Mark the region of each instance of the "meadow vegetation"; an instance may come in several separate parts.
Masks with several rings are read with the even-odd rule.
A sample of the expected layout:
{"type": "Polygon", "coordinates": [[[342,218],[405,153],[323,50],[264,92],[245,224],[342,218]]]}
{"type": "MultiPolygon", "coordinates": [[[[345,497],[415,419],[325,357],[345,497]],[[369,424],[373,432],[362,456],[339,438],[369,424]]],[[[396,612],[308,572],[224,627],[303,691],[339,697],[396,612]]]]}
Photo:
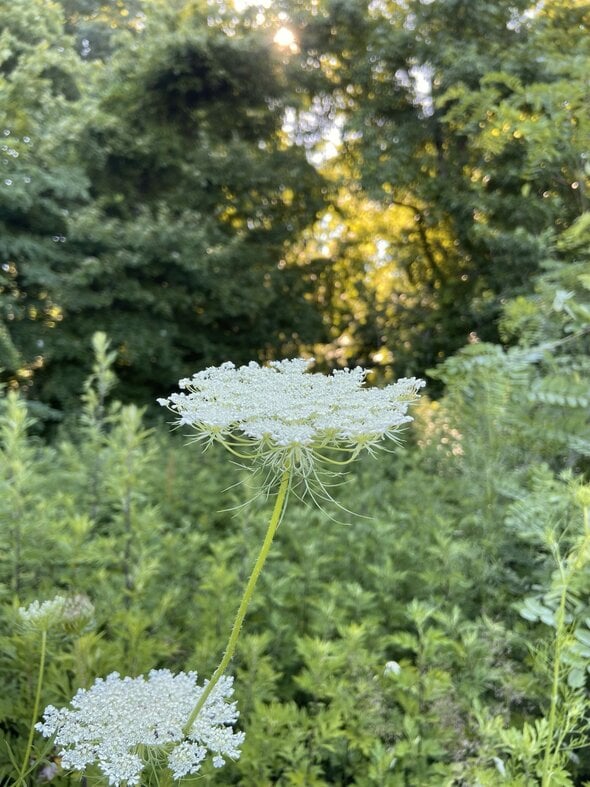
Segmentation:
{"type": "MultiPolygon", "coordinates": [[[[587,576],[590,553],[590,488],[581,474],[588,437],[587,401],[570,393],[586,360],[569,351],[580,335],[566,345],[502,347],[472,344],[438,368],[447,391],[439,401],[423,400],[402,447],[361,460],[322,511],[301,501],[290,506],[257,589],[232,668],[242,727],[247,733],[241,758],[221,772],[204,769],[200,783],[308,785],[337,784],[380,785],[581,785],[590,768],[585,752],[588,717],[586,686],[590,656],[590,617],[587,576]],[[547,399],[546,390],[553,366],[561,369],[562,388],[547,399]]],[[[19,620],[18,605],[62,593],[78,595],[94,604],[93,620],[48,635],[43,703],[66,704],[76,689],[114,670],[134,676],[159,666],[211,674],[223,649],[239,597],[257,550],[270,501],[257,497],[243,507],[244,498],[256,494],[250,474],[211,449],[203,454],[181,434],[147,425],[141,408],[117,403],[113,359],[104,334],[94,339],[95,361],[79,407],[50,446],[39,438],[23,401],[12,391],[2,404],[2,520],[6,537],[2,563],[2,671],[6,681],[0,709],[8,747],[1,754],[6,779],[23,756],[35,693],[40,642],[19,620]]],[[[36,739],[30,764],[35,780],[71,784],[43,739],[36,739]]]]}

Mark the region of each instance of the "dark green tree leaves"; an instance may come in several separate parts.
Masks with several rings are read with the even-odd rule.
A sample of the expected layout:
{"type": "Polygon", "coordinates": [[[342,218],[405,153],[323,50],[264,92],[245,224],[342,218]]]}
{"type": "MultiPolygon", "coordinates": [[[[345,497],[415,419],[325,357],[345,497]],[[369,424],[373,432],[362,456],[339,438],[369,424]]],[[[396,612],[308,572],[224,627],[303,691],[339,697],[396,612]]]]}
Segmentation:
{"type": "Polygon", "coordinates": [[[76,148],[70,162],[89,189],[77,192],[50,156],[42,161],[48,177],[58,181],[64,201],[55,215],[32,197],[31,208],[43,223],[43,242],[48,251],[36,268],[22,249],[18,269],[27,282],[23,297],[31,298],[32,276],[56,315],[39,334],[38,314],[21,309],[18,318],[23,365],[36,364],[33,395],[61,405],[79,390],[85,371],[84,348],[97,327],[106,330],[120,353],[122,396],[149,399],[198,366],[230,358],[237,362],[283,352],[292,353],[301,341],[314,341],[322,327],[316,309],[305,296],[306,285],[299,271],[286,270],[281,263],[287,242],[312,220],[322,203],[321,180],[303,152],[282,131],[285,108],[296,99],[285,82],[284,67],[267,34],[243,31],[236,37],[209,25],[205,17],[189,6],[176,11],[154,11],[134,40],[130,38],[104,66],[81,64],[95,76],[84,85],[88,95],[71,107],[63,124],[55,117],[56,131],[66,126],[76,148]]]}

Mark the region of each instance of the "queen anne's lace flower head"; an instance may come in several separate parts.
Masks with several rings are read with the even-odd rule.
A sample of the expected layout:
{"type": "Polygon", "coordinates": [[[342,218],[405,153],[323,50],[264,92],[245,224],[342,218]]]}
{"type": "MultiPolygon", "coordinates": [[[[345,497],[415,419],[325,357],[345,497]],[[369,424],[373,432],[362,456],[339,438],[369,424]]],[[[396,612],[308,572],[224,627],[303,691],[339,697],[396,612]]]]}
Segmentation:
{"type": "Polygon", "coordinates": [[[279,475],[287,468],[305,476],[312,471],[314,459],[326,458],[330,449],[337,448],[348,451],[353,459],[364,449],[371,449],[385,438],[390,438],[406,423],[413,419],[407,415],[408,406],[418,399],[418,391],[425,383],[415,378],[405,378],[381,389],[364,387],[366,372],[361,368],[336,370],[330,376],[306,371],[313,360],[294,359],[272,362],[264,368],[254,362],[238,368],[231,363],[209,368],[179,382],[179,386],[184,392],[157,401],[176,414],[180,425],[191,425],[205,443],[220,442],[237,455],[253,447],[255,457],[279,475]]]}
{"type": "Polygon", "coordinates": [[[66,630],[72,632],[81,631],[88,627],[93,620],[95,612],[94,606],[88,597],[82,593],[77,593],[66,598],[62,614],[62,623],[66,630]]]}
{"type": "Polygon", "coordinates": [[[147,678],[122,678],[114,672],[105,679],[98,679],[89,690],[80,689],[73,698],[70,708],[46,707],[44,720],[35,726],[46,738],[54,735],[63,768],[82,771],[95,762],[112,785],[138,785],[147,759],[156,760],[167,753],[167,763],[175,779],[198,772],[207,752],[212,752],[214,767],[221,767],[227,758],[238,759],[245,733],[234,732],[231,726],[239,716],[235,704],[225,701],[233,692],[231,677],[222,677],[214,688],[187,735],[182,731],[204,688],[197,685],[197,676],[194,672],[174,674],[167,670],[153,670],[147,678]]]}
{"type": "Polygon", "coordinates": [[[33,601],[28,607],[19,607],[19,615],[24,625],[29,628],[35,630],[47,630],[53,626],[62,623],[67,601],[65,597],[58,595],[52,599],[41,602],[37,600],[33,601]]]}
{"type": "Polygon", "coordinates": [[[58,595],[52,599],[41,602],[35,600],[27,607],[20,607],[18,611],[21,621],[25,628],[36,631],[48,630],[55,627],[61,627],[69,632],[81,631],[89,625],[94,615],[94,606],[86,595],[80,593],[66,597],[58,595]]]}

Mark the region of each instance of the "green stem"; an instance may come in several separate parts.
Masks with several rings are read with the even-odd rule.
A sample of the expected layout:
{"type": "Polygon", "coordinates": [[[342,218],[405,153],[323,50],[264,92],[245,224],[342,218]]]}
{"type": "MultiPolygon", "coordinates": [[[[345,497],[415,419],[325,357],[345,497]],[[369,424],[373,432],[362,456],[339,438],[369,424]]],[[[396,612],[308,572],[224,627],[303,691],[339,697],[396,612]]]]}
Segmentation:
{"type": "Polygon", "coordinates": [[[286,469],[283,474],[273,510],[268,526],[265,538],[247,584],[238,609],[225,651],[221,661],[192,711],[184,727],[184,735],[188,734],[194,722],[215,686],[226,670],[234,654],[242,625],[258,579],[268,555],[275,534],[282,517],[286,502],[291,481],[291,469],[286,469]]]}
{"type": "Polygon", "coordinates": [[[542,779],[542,787],[549,787],[552,780],[553,758],[553,739],[555,730],[557,710],[559,699],[559,690],[561,667],[561,655],[568,586],[563,566],[560,562],[560,570],[562,585],[562,589],[559,606],[556,617],[555,649],[553,665],[553,670],[550,711],[548,723],[547,738],[544,756],[542,779]]]}
{"type": "Polygon", "coordinates": [[[564,637],[567,597],[571,579],[576,572],[581,569],[586,561],[586,555],[590,538],[590,526],[589,509],[584,507],[584,536],[574,555],[570,555],[571,567],[567,573],[560,557],[558,562],[562,586],[560,601],[556,617],[555,650],[554,654],[550,710],[548,722],[547,739],[544,755],[542,778],[542,787],[550,787],[552,782],[553,770],[557,752],[559,752],[563,735],[559,738],[556,747],[553,740],[555,733],[562,663],[562,653],[564,645],[564,637]]]}
{"type": "Polygon", "coordinates": [[[38,678],[31,724],[25,753],[17,781],[15,787],[25,783],[24,779],[28,769],[29,760],[32,748],[35,731],[35,724],[38,716],[40,703],[46,657],[47,635],[47,629],[42,630],[41,651],[39,662],[38,678]]]}

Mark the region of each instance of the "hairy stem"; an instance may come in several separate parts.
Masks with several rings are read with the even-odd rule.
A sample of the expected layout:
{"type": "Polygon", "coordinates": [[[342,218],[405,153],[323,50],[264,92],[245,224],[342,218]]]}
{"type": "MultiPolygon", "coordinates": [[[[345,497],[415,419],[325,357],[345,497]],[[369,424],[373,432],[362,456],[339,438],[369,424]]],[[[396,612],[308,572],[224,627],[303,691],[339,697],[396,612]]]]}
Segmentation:
{"type": "Polygon", "coordinates": [[[291,480],[291,469],[286,469],[283,474],[272,514],[266,532],[265,538],[253,568],[240,603],[223,657],[220,663],[192,711],[184,728],[184,733],[187,734],[215,686],[226,670],[234,654],[242,625],[258,579],[268,555],[274,536],[282,518],[286,503],[291,480]]]}

